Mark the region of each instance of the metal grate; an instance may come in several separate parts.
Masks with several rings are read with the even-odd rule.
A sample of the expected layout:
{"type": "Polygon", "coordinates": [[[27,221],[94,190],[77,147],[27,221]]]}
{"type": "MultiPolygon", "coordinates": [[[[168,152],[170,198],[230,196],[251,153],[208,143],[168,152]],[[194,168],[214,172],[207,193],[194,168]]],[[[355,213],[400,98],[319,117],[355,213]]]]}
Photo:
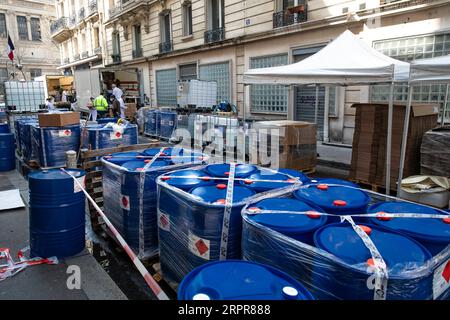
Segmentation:
{"type": "Polygon", "coordinates": [[[157,99],[157,103],[159,107],[166,106],[172,107],[177,105],[177,78],[176,69],[168,69],[164,70],[160,70],[156,71],[156,81],[157,99]]]}
{"type": "Polygon", "coordinates": [[[211,30],[205,32],[204,35],[204,39],[205,43],[212,43],[221,41],[225,39],[225,28],[219,28],[211,30]]]}
{"type": "Polygon", "coordinates": [[[225,62],[223,63],[219,63],[203,65],[199,65],[199,76],[200,80],[209,81],[215,81],[217,84],[217,102],[225,100],[231,101],[230,78],[230,62],[225,62]]]}
{"type": "Polygon", "coordinates": [[[45,99],[44,82],[38,81],[8,81],[4,83],[5,87],[6,97],[6,103],[8,107],[14,106],[16,111],[38,111],[40,105],[44,103],[45,99]]]}
{"type": "MultiPolygon", "coordinates": [[[[288,99],[288,88],[280,85],[252,85],[250,88],[251,112],[274,113],[287,113],[288,99]]],[[[250,63],[250,68],[261,68],[279,66],[288,64],[288,54],[282,54],[280,55],[251,58],[250,63]]]]}
{"type": "Polygon", "coordinates": [[[168,42],[163,42],[159,44],[159,51],[160,53],[164,53],[171,52],[173,49],[173,45],[171,41],[166,41],[168,42]]]}

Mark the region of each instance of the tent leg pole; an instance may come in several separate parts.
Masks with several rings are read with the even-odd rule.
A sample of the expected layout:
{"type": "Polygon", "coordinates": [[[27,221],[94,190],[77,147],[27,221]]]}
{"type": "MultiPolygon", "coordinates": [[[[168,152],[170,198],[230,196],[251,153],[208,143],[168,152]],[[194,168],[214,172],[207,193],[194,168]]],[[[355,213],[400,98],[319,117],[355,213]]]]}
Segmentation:
{"type": "Polygon", "coordinates": [[[445,123],[445,116],[447,112],[448,95],[449,89],[449,84],[447,84],[446,87],[446,92],[443,107],[443,111],[441,121],[441,127],[443,127],[445,123]]]}
{"type": "Polygon", "coordinates": [[[389,102],[388,115],[388,121],[386,151],[386,182],[385,180],[386,195],[390,195],[391,179],[391,164],[392,142],[392,133],[393,111],[393,104],[394,86],[394,82],[392,82],[390,88],[389,102]]]}
{"type": "Polygon", "coordinates": [[[411,111],[412,102],[413,88],[412,86],[408,86],[409,89],[407,105],[406,106],[404,124],[402,141],[401,148],[401,154],[399,168],[397,187],[397,197],[399,197],[400,192],[401,188],[401,184],[403,179],[403,174],[406,154],[407,142],[409,128],[409,124],[411,111]]]}
{"type": "Polygon", "coordinates": [[[315,116],[314,120],[316,125],[318,124],[318,117],[319,101],[319,85],[316,85],[315,98],[315,116]]]}

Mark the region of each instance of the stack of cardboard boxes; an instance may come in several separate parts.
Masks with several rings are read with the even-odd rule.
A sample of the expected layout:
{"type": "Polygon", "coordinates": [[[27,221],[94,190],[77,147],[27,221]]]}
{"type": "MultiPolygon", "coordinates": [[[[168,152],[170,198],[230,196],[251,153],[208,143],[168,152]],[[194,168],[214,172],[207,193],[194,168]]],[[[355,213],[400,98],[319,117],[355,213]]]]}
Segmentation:
{"type": "MultiPolygon", "coordinates": [[[[317,161],[317,128],[315,124],[306,122],[296,121],[282,120],[280,121],[266,121],[256,122],[253,127],[257,136],[258,159],[257,163],[262,166],[267,166],[272,164],[267,162],[267,159],[273,158],[274,154],[271,154],[273,150],[272,145],[276,141],[278,145],[279,163],[279,168],[287,168],[305,171],[314,171],[317,161]]],[[[252,145],[256,148],[256,143],[252,145]]]]}
{"type": "MultiPolygon", "coordinates": [[[[353,142],[353,146],[352,161],[349,179],[370,184],[381,186],[385,185],[386,163],[387,127],[388,119],[388,104],[356,104],[352,106],[356,108],[355,127],[353,142]]],[[[413,105],[411,112],[403,177],[407,177],[413,175],[420,174],[420,147],[423,136],[427,131],[435,127],[437,123],[438,111],[438,105],[413,105]]],[[[391,185],[392,189],[396,189],[396,183],[397,183],[404,124],[404,118],[406,109],[404,105],[394,105],[392,140],[391,171],[391,185]]]]}

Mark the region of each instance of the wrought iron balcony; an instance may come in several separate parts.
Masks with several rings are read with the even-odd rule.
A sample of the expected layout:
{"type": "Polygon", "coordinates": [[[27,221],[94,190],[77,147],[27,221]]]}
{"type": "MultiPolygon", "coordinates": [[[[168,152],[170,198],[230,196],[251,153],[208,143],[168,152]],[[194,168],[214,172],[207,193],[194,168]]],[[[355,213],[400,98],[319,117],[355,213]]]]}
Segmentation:
{"type": "Polygon", "coordinates": [[[67,24],[68,20],[67,17],[62,17],[52,23],[50,29],[51,29],[51,33],[53,34],[61,30],[62,29],[67,28],[67,24]]]}
{"type": "Polygon", "coordinates": [[[291,25],[299,23],[306,22],[307,20],[307,11],[306,0],[304,2],[295,7],[289,8],[284,11],[274,13],[273,18],[273,28],[277,28],[291,25]]]}
{"type": "Polygon", "coordinates": [[[97,54],[102,54],[102,47],[98,47],[94,49],[94,54],[99,55],[97,54]]]}
{"type": "Polygon", "coordinates": [[[111,56],[113,63],[120,63],[121,61],[121,55],[119,54],[112,54],[111,56]]]}
{"type": "Polygon", "coordinates": [[[173,45],[172,41],[166,41],[168,42],[163,42],[159,44],[159,51],[160,53],[164,53],[171,52],[173,49],[173,45]]]}
{"type": "Polygon", "coordinates": [[[98,4],[97,0],[91,0],[88,5],[89,13],[90,14],[92,14],[98,12],[98,4]]]}
{"type": "Polygon", "coordinates": [[[74,14],[70,16],[69,19],[69,26],[73,26],[75,25],[77,21],[77,17],[76,14],[74,14]]]}
{"type": "Polygon", "coordinates": [[[82,8],[80,8],[78,16],[78,19],[79,21],[85,19],[86,15],[86,11],[84,7],[82,8]]]}
{"type": "Polygon", "coordinates": [[[133,59],[142,57],[143,55],[143,53],[142,48],[139,48],[132,51],[132,57],[133,59]]]}
{"type": "Polygon", "coordinates": [[[87,51],[85,51],[81,53],[81,58],[84,59],[89,57],[89,52],[87,51]]]}
{"type": "Polygon", "coordinates": [[[212,43],[221,41],[225,39],[225,28],[217,28],[219,29],[215,29],[207,31],[204,34],[204,39],[205,43],[212,43]]]}

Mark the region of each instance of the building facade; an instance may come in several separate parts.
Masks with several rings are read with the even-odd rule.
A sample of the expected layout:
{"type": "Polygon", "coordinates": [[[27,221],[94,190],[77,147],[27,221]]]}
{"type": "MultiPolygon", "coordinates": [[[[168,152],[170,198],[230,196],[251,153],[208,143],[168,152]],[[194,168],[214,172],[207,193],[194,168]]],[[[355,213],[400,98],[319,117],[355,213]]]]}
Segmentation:
{"type": "MultiPolygon", "coordinates": [[[[406,61],[421,58],[450,54],[450,1],[436,0],[250,0],[98,0],[103,30],[102,56],[104,68],[136,70],[139,75],[142,93],[152,106],[176,106],[177,100],[178,80],[196,79],[217,81],[218,87],[217,101],[227,100],[237,105],[240,115],[254,119],[286,119],[314,121],[315,87],[288,87],[269,85],[244,86],[243,75],[247,69],[275,66],[300,61],[318,51],[344,31],[348,29],[370,45],[388,55],[406,61]]],[[[355,113],[351,106],[354,102],[387,101],[388,89],[383,86],[366,87],[320,87],[319,128],[321,140],[325,143],[347,146],[351,144],[354,130],[355,113]]],[[[445,94],[445,86],[423,86],[415,90],[414,101],[438,103],[443,101],[445,94]]],[[[399,85],[396,89],[396,100],[401,102],[406,100],[406,87],[399,85]]]]}
{"type": "Polygon", "coordinates": [[[57,18],[53,0],[5,0],[0,2],[0,46],[2,49],[0,52],[0,82],[2,86],[4,81],[13,79],[20,80],[24,79],[31,80],[39,76],[47,74],[55,74],[59,73],[56,68],[60,65],[58,45],[53,42],[50,36],[50,23],[57,18]],[[15,65],[12,65],[7,55],[7,37],[9,33],[15,47],[15,65]]]}

